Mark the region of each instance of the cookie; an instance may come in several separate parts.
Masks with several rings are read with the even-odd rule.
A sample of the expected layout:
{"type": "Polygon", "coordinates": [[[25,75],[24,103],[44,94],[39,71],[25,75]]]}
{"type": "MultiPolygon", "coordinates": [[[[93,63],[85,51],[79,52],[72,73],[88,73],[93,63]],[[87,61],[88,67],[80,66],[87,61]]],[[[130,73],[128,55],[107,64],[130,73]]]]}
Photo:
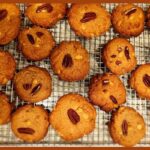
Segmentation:
{"type": "Polygon", "coordinates": [[[53,71],[60,77],[60,79],[67,81],[77,81],[81,80],[85,78],[89,71],[90,66],[89,63],[89,55],[86,49],[84,48],[83,47],[80,42],[74,41],[64,41],[60,43],[60,45],[53,50],[50,56],[50,60],[52,67],[53,71]]]}
{"type": "Polygon", "coordinates": [[[69,93],[69,94],[62,96],[58,101],[55,107],[51,113],[50,116],[50,123],[52,126],[61,137],[62,138],[66,141],[73,141],[78,139],[88,134],[93,131],[95,127],[96,111],[94,107],[89,103],[87,101],[85,98],[78,94],[69,93]]]}
{"type": "Polygon", "coordinates": [[[96,37],[102,35],[107,31],[109,30],[111,23],[110,15],[105,8],[103,8],[100,4],[92,3],[90,5],[88,4],[72,4],[68,14],[68,21],[71,27],[75,32],[78,36],[82,36],[88,38],[96,37]]]}
{"type": "Polygon", "coordinates": [[[49,116],[47,111],[41,106],[25,105],[26,106],[19,107],[13,114],[11,120],[11,128],[16,137],[17,137],[23,140],[23,141],[30,142],[36,142],[42,140],[46,135],[48,131],[49,123],[49,116]]]}
{"type": "Polygon", "coordinates": [[[19,31],[21,19],[20,18],[20,11],[18,7],[17,8],[16,4],[10,3],[1,3],[0,8],[0,45],[4,45],[9,43],[11,41],[17,37],[19,31]]]}
{"type": "Polygon", "coordinates": [[[150,27],[150,7],[149,7],[146,14],[146,25],[149,29],[150,27]]]}
{"type": "Polygon", "coordinates": [[[135,5],[130,3],[131,4],[121,4],[119,5],[115,8],[114,9],[112,13],[112,24],[116,32],[117,32],[122,36],[128,37],[135,36],[135,37],[139,35],[143,32],[144,28],[144,22],[145,18],[143,10],[140,7],[136,6],[135,5]]]}
{"type": "Polygon", "coordinates": [[[133,89],[135,89],[139,96],[139,97],[144,98],[148,98],[146,99],[150,100],[150,63],[147,64],[141,65],[136,69],[136,70],[132,72],[130,80],[130,84],[133,89]]]}
{"type": "Polygon", "coordinates": [[[135,145],[140,142],[140,141],[145,135],[146,129],[144,120],[142,116],[132,108],[128,107],[122,106],[113,114],[111,118],[111,122],[109,124],[109,128],[110,134],[114,142],[124,146],[126,147],[130,147],[135,145]]]}
{"type": "Polygon", "coordinates": [[[102,56],[104,63],[110,70],[112,72],[118,75],[122,75],[129,72],[134,69],[137,63],[136,57],[135,55],[135,51],[133,46],[128,40],[121,38],[115,38],[111,40],[104,46],[103,52],[103,56],[102,56]]]}
{"type": "Polygon", "coordinates": [[[12,80],[13,77],[16,69],[16,63],[14,58],[9,52],[2,50],[0,50],[0,85],[6,85],[9,80],[12,80]]]}
{"type": "Polygon", "coordinates": [[[51,27],[57,23],[60,19],[64,18],[64,17],[66,13],[67,5],[64,3],[32,3],[28,5],[26,11],[25,10],[25,15],[27,16],[32,23],[43,27],[51,27]]]}
{"type": "Polygon", "coordinates": [[[92,104],[98,105],[101,109],[107,112],[111,111],[112,110],[122,104],[125,103],[126,99],[126,92],[125,88],[123,84],[117,75],[110,73],[106,73],[102,75],[95,75],[91,80],[90,87],[89,85],[89,90],[88,95],[89,93],[89,98],[92,104]]]}
{"type": "Polygon", "coordinates": [[[14,78],[14,85],[16,92],[20,99],[30,102],[38,102],[43,100],[47,98],[51,95],[51,93],[52,87],[51,89],[52,84],[51,77],[47,70],[46,69],[34,66],[27,66],[17,73],[14,78]]]}
{"type": "Polygon", "coordinates": [[[29,60],[38,61],[48,57],[49,56],[52,49],[55,45],[55,42],[53,38],[51,33],[47,30],[43,28],[36,26],[35,26],[31,28],[26,28],[21,31],[19,35],[18,42],[19,40],[19,48],[25,57],[29,60]]]}
{"type": "Polygon", "coordinates": [[[7,123],[11,120],[10,119],[12,108],[11,103],[10,105],[9,100],[7,96],[2,92],[0,92],[0,125],[2,125],[7,123]]]}

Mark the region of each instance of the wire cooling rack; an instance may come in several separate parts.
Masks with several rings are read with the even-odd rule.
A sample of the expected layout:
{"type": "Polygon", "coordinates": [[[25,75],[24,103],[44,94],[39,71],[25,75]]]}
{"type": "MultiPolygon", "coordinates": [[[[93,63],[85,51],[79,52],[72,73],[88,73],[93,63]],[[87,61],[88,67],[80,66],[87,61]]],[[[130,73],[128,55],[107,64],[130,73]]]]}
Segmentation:
{"type": "MultiPolygon", "coordinates": [[[[76,40],[81,42],[85,48],[89,51],[90,55],[90,61],[91,67],[90,72],[86,79],[82,81],[76,82],[68,82],[60,81],[56,75],[54,75],[52,70],[48,59],[38,62],[27,61],[17,49],[17,42],[13,41],[9,44],[5,46],[1,46],[0,48],[8,51],[13,54],[17,62],[17,71],[31,64],[46,68],[50,73],[53,78],[53,90],[52,95],[48,99],[38,103],[44,105],[46,109],[52,110],[56,103],[59,97],[70,92],[75,92],[87,97],[88,87],[90,80],[93,75],[98,73],[102,74],[104,72],[108,71],[104,65],[100,57],[101,50],[104,44],[109,40],[119,35],[115,34],[112,27],[105,35],[90,40],[82,38],[77,37],[71,29],[67,22],[65,18],[57,23],[54,27],[50,29],[58,45],[63,40],[71,41],[69,40],[76,40]]],[[[106,113],[102,111],[96,106],[97,112],[96,127],[94,131],[90,134],[74,142],[70,143],[64,142],[50,126],[47,136],[41,141],[37,143],[32,144],[23,142],[14,136],[9,125],[11,124],[0,126],[0,146],[46,146],[108,146],[118,146],[120,145],[114,144],[109,134],[107,124],[110,119],[110,113],[106,113]]],[[[127,81],[131,74],[126,74],[120,77],[124,84],[126,88],[127,94],[127,101],[125,105],[130,106],[134,108],[144,117],[146,124],[147,129],[145,138],[140,141],[142,142],[136,145],[138,146],[150,146],[150,101],[142,100],[138,98],[134,90],[131,89],[128,84],[127,81]]],[[[144,32],[139,36],[135,38],[134,37],[129,39],[130,41],[135,47],[136,54],[138,62],[138,65],[150,62],[150,31],[145,27],[144,32]]],[[[25,104],[25,102],[19,100],[17,96],[14,91],[14,88],[12,82],[8,82],[7,86],[1,87],[0,86],[0,90],[4,91],[10,98],[11,102],[15,102],[16,106],[25,104]]],[[[28,19],[24,16],[24,12],[25,8],[24,4],[18,4],[22,13],[22,27],[27,26],[32,26],[28,19]]],[[[111,13],[113,8],[118,4],[111,3],[101,4],[111,13]]],[[[137,4],[145,10],[150,6],[150,4],[137,4]]]]}

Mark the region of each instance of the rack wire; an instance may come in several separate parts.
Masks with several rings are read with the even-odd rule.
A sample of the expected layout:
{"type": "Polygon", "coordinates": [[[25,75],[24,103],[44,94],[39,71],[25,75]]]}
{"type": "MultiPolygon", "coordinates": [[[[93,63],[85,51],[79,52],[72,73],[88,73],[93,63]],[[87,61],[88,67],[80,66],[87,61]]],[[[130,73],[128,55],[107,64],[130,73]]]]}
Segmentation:
{"type": "MultiPolygon", "coordinates": [[[[118,36],[118,34],[114,33],[113,28],[112,28],[104,35],[96,38],[90,39],[81,38],[75,35],[75,33],[71,30],[66,18],[57,23],[53,28],[49,29],[52,33],[55,39],[57,44],[64,40],[70,41],[71,40],[76,40],[81,42],[85,48],[89,51],[90,57],[90,63],[91,67],[90,72],[86,79],[78,82],[65,82],[58,79],[57,75],[53,74],[49,61],[49,59],[37,62],[28,61],[23,57],[21,53],[17,51],[17,42],[16,40],[5,46],[1,46],[0,48],[10,52],[15,58],[17,62],[17,71],[29,65],[35,65],[46,68],[50,73],[53,78],[53,90],[51,97],[36,104],[42,104],[47,109],[52,110],[56,103],[59,97],[70,92],[75,92],[87,97],[88,88],[90,80],[93,75],[98,73],[101,74],[109,70],[104,66],[104,65],[100,56],[101,50],[104,45],[111,39],[118,36]]],[[[106,113],[102,111],[96,106],[97,112],[96,127],[94,131],[90,134],[74,142],[70,143],[64,142],[50,126],[47,136],[41,141],[33,144],[22,141],[15,137],[10,128],[10,124],[6,125],[0,126],[0,147],[5,145],[10,146],[77,146],[118,146],[120,145],[114,144],[109,134],[107,124],[110,119],[110,113],[106,113]]],[[[142,100],[138,98],[135,91],[129,87],[127,81],[130,76],[130,72],[120,77],[126,88],[127,94],[127,101],[125,105],[135,108],[144,118],[146,123],[146,135],[137,146],[150,146],[150,101],[142,100]]],[[[138,65],[150,62],[150,31],[145,27],[144,32],[139,36],[135,38],[133,37],[128,40],[134,45],[138,62],[138,65]]],[[[22,105],[26,102],[20,101],[15,93],[12,82],[8,82],[7,86],[0,87],[0,90],[5,92],[10,98],[10,102],[15,102],[16,107],[21,104],[22,105]]],[[[22,15],[22,27],[31,26],[31,22],[24,16],[25,6],[24,4],[18,4],[20,8],[22,15]]],[[[113,8],[118,4],[114,3],[104,3],[103,6],[111,13],[113,8]]],[[[150,4],[135,4],[141,6],[145,11],[150,5],[150,4]]]]}

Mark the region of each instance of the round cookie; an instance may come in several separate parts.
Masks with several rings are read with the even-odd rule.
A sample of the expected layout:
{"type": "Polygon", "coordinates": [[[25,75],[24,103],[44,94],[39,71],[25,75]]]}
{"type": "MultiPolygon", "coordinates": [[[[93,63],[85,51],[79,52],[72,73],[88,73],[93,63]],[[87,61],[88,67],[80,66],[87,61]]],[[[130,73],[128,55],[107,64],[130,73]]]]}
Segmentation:
{"type": "Polygon", "coordinates": [[[137,63],[136,59],[135,54],[134,48],[132,44],[130,44],[128,40],[121,38],[115,38],[111,40],[106,44],[106,45],[103,50],[103,56],[102,56],[104,63],[111,71],[112,72],[118,75],[122,75],[129,72],[133,69],[134,69],[137,63]]]}
{"type": "Polygon", "coordinates": [[[149,29],[150,27],[150,7],[149,7],[146,14],[146,25],[149,29]]]}
{"type": "Polygon", "coordinates": [[[130,4],[121,4],[119,5],[115,8],[114,9],[112,13],[112,24],[116,32],[117,32],[121,35],[126,37],[137,36],[141,34],[142,31],[143,33],[144,27],[144,22],[145,18],[143,10],[139,7],[134,5],[135,4],[128,3],[130,4]]]}
{"type": "Polygon", "coordinates": [[[55,42],[53,38],[51,33],[46,29],[36,26],[35,26],[31,28],[26,28],[24,29],[20,32],[18,40],[19,40],[19,48],[22,52],[25,57],[29,60],[31,60],[36,61],[41,60],[48,57],[49,56],[52,49],[55,45],[55,42]]]}
{"type": "Polygon", "coordinates": [[[38,102],[43,100],[47,98],[51,95],[51,88],[52,84],[51,77],[47,70],[46,69],[34,66],[28,66],[24,68],[19,72],[15,75],[14,80],[14,85],[16,92],[20,99],[30,102],[38,102]]]}
{"type": "Polygon", "coordinates": [[[124,146],[126,147],[130,147],[135,145],[140,142],[140,141],[145,135],[146,129],[144,120],[142,116],[132,108],[128,107],[122,106],[115,112],[114,113],[111,118],[110,125],[109,123],[109,128],[110,134],[114,142],[124,146]]]}
{"type": "Polygon", "coordinates": [[[68,13],[68,21],[71,27],[75,32],[78,36],[83,36],[87,38],[90,38],[99,36],[104,34],[110,27],[111,23],[110,14],[106,11],[107,10],[100,5],[101,4],[91,3],[90,5],[88,4],[72,4],[70,9],[68,13]]]}
{"type": "Polygon", "coordinates": [[[46,135],[48,131],[49,123],[49,116],[47,111],[41,106],[25,105],[26,106],[19,107],[13,114],[11,120],[11,128],[14,134],[19,138],[27,142],[36,142],[42,140],[46,135]]]}
{"type": "Polygon", "coordinates": [[[138,94],[141,98],[148,98],[146,99],[150,100],[150,63],[142,65],[140,65],[136,70],[132,72],[130,80],[130,84],[133,89],[135,89],[138,94]]]}
{"type": "Polygon", "coordinates": [[[52,67],[53,71],[63,80],[68,81],[77,81],[81,80],[85,78],[89,71],[90,66],[89,61],[89,55],[86,49],[84,48],[83,47],[80,42],[74,41],[64,41],[60,43],[60,45],[53,50],[50,56],[50,60],[52,67]]]}
{"type": "Polygon", "coordinates": [[[17,37],[19,31],[20,25],[20,11],[18,7],[17,8],[16,4],[10,3],[1,3],[0,8],[0,45],[4,45],[8,43],[17,37]]]}
{"type": "Polygon", "coordinates": [[[9,52],[2,50],[0,50],[0,85],[6,85],[8,81],[12,79],[14,75],[16,67],[16,63],[14,58],[9,52]]]}
{"type": "Polygon", "coordinates": [[[9,100],[8,97],[2,92],[0,92],[0,125],[1,125],[5,124],[9,122],[12,109],[12,107],[10,103],[9,104],[9,100]]]}
{"type": "Polygon", "coordinates": [[[101,109],[107,112],[111,111],[112,110],[122,104],[125,103],[126,99],[126,92],[125,88],[123,84],[117,75],[110,73],[106,73],[102,75],[97,75],[92,78],[89,89],[89,92],[88,92],[91,103],[92,103],[99,106],[101,109]]]}
{"type": "Polygon", "coordinates": [[[66,13],[67,5],[64,3],[32,3],[28,5],[26,11],[25,10],[25,15],[29,18],[32,23],[40,26],[47,27],[51,27],[57,23],[60,19],[64,18],[64,17],[66,13]]]}
{"type": "Polygon", "coordinates": [[[54,109],[50,115],[50,123],[52,126],[61,137],[62,138],[66,141],[73,141],[78,139],[88,134],[93,131],[95,127],[96,111],[94,107],[89,103],[87,101],[85,98],[78,94],[69,93],[69,94],[62,96],[58,101],[54,109]]]}

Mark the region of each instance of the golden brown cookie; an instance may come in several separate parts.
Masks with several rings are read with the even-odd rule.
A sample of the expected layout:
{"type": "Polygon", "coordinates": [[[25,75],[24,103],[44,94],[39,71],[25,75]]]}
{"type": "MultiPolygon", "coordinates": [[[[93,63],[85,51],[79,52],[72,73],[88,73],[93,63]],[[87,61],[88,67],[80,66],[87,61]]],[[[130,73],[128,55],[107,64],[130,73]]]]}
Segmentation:
{"type": "Polygon", "coordinates": [[[114,112],[111,118],[110,125],[109,123],[109,128],[110,134],[114,142],[124,146],[126,147],[130,147],[135,145],[140,142],[140,140],[144,137],[146,132],[146,128],[144,120],[142,116],[132,108],[130,107],[121,106],[116,112],[114,112]]]}
{"type": "Polygon", "coordinates": [[[91,81],[89,89],[89,96],[90,100],[93,104],[97,105],[103,110],[107,112],[108,112],[112,110],[122,104],[125,103],[126,99],[126,92],[125,88],[123,84],[117,75],[110,73],[106,73],[102,75],[97,75],[92,78],[91,81]]]}
{"type": "Polygon", "coordinates": [[[24,29],[20,32],[18,40],[19,40],[19,48],[22,52],[25,57],[29,60],[31,60],[36,61],[41,60],[48,57],[49,56],[52,49],[55,45],[55,42],[53,38],[51,33],[46,29],[36,26],[35,26],[31,28],[26,28],[24,29]]]}
{"type": "Polygon", "coordinates": [[[14,85],[16,92],[20,99],[30,102],[36,102],[41,101],[47,98],[51,95],[51,88],[52,84],[51,77],[47,70],[46,69],[34,66],[28,66],[24,68],[19,72],[15,75],[14,80],[14,85]]]}
{"type": "Polygon", "coordinates": [[[0,6],[0,45],[3,45],[8,43],[17,37],[19,31],[20,23],[20,11],[18,7],[17,8],[16,4],[10,3],[1,3],[0,6]]]}
{"type": "Polygon", "coordinates": [[[48,113],[42,106],[24,105],[26,106],[19,107],[13,114],[11,120],[11,128],[16,137],[17,137],[27,142],[36,142],[42,140],[46,135],[47,134],[49,125],[48,113]]]}
{"type": "Polygon", "coordinates": [[[64,41],[60,43],[60,45],[53,50],[50,56],[50,60],[52,67],[53,71],[63,80],[70,81],[77,81],[81,80],[85,78],[89,71],[90,66],[89,63],[89,55],[86,49],[82,46],[80,42],[74,41],[64,41]]]}
{"type": "Polygon", "coordinates": [[[148,98],[146,99],[150,100],[150,63],[142,65],[141,65],[134,71],[133,71],[130,79],[130,83],[131,87],[137,91],[138,95],[142,98],[148,98]]]}
{"type": "Polygon", "coordinates": [[[122,38],[115,38],[111,40],[106,44],[106,45],[103,50],[103,56],[102,56],[104,63],[111,71],[112,72],[118,75],[122,75],[129,72],[134,69],[137,63],[134,49],[133,45],[127,40],[122,38]]]}
{"type": "Polygon", "coordinates": [[[99,36],[105,33],[110,27],[111,23],[110,18],[110,14],[105,10],[107,9],[103,8],[100,4],[93,3],[90,3],[90,5],[88,4],[72,4],[68,14],[68,21],[71,27],[75,32],[77,35],[87,37],[85,38],[90,38],[99,36]]]}
{"type": "Polygon", "coordinates": [[[9,100],[7,96],[2,92],[0,90],[0,125],[2,125],[8,123],[10,120],[10,118],[12,110],[12,106],[9,102],[9,100]]]}
{"type": "Polygon", "coordinates": [[[88,134],[93,131],[95,127],[96,111],[94,107],[89,103],[87,101],[85,98],[78,94],[75,94],[71,93],[61,97],[58,101],[54,109],[50,115],[50,122],[52,126],[61,137],[66,141],[71,141],[76,140],[88,134]]]}
{"type": "Polygon", "coordinates": [[[33,3],[29,4],[26,10],[25,15],[29,18],[32,23],[40,26],[47,27],[51,27],[57,23],[60,19],[64,18],[64,17],[66,13],[67,5],[64,3],[33,3]]]}
{"type": "Polygon", "coordinates": [[[149,29],[150,27],[150,7],[149,7],[146,14],[146,25],[149,29]]]}
{"type": "Polygon", "coordinates": [[[9,52],[2,50],[0,50],[0,85],[4,85],[7,84],[7,83],[10,79],[11,81],[13,77],[15,72],[16,67],[16,63],[14,58],[9,52]]]}
{"type": "Polygon", "coordinates": [[[126,37],[137,36],[141,34],[142,31],[143,33],[144,27],[144,22],[145,18],[143,10],[139,7],[133,4],[129,3],[130,4],[120,4],[115,8],[114,9],[112,13],[112,24],[116,32],[117,32],[121,35],[126,37]]]}

